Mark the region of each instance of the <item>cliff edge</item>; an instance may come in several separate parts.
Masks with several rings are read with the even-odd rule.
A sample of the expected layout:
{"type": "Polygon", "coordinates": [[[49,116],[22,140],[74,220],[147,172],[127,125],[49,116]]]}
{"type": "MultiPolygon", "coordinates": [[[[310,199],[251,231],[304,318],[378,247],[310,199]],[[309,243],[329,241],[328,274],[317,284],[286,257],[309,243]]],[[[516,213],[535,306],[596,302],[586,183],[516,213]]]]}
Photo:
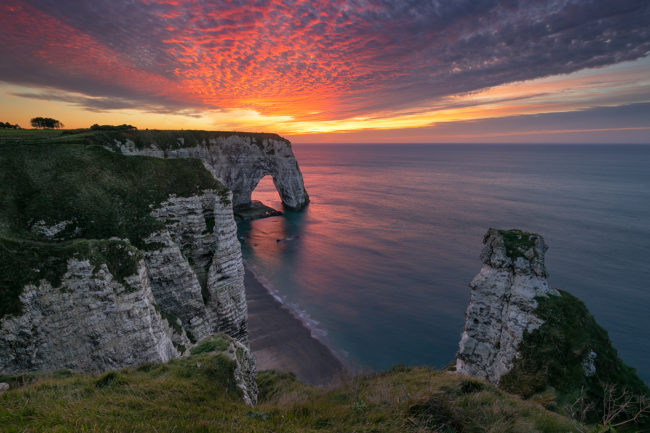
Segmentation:
{"type": "MultiPolygon", "coordinates": [[[[255,363],[248,347],[248,328],[243,266],[233,213],[233,193],[207,169],[208,162],[192,158],[192,147],[169,148],[170,158],[154,158],[115,151],[130,140],[119,131],[82,132],[44,139],[4,140],[0,146],[0,293],[0,373],[67,370],[98,372],[153,362],[163,362],[184,355],[199,342],[221,332],[233,342],[232,350],[246,367],[236,380],[248,390],[244,394],[251,404],[256,401],[255,363]]],[[[220,173],[231,163],[231,173],[245,177],[249,166],[239,164],[251,147],[234,145],[243,141],[261,152],[254,138],[240,133],[231,138],[217,134],[226,143],[232,145],[228,157],[217,143],[201,149],[221,152],[220,173]]],[[[308,201],[301,178],[297,192],[291,189],[297,185],[285,182],[287,203],[297,209],[308,201]]],[[[265,141],[263,146],[285,146],[288,141],[265,141]]],[[[283,179],[278,161],[274,174],[283,179]]]]}
{"type": "Polygon", "coordinates": [[[292,151],[290,142],[275,134],[262,134],[192,131],[128,131],[110,134],[111,143],[122,153],[129,155],[143,155],[164,158],[198,158],[211,173],[232,191],[233,206],[237,208],[251,206],[251,193],[266,174],[271,176],[284,206],[290,210],[300,210],[308,204],[309,200],[298,163],[292,151]]]}

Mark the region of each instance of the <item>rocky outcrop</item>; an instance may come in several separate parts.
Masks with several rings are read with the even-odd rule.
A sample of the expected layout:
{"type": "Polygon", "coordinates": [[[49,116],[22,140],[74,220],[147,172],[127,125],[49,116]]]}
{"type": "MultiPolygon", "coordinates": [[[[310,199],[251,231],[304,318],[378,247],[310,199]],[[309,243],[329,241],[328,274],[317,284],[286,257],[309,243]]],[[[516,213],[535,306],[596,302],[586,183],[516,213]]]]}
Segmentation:
{"type": "Polygon", "coordinates": [[[257,403],[258,395],[258,389],[256,379],[256,361],[254,356],[247,345],[243,344],[236,340],[230,339],[228,350],[224,352],[235,364],[235,368],[233,374],[235,382],[242,394],[243,399],[246,404],[252,406],[257,403]]]}
{"type": "Polygon", "coordinates": [[[194,357],[191,362],[195,364],[197,368],[205,367],[210,368],[215,364],[209,361],[213,361],[215,355],[225,357],[226,364],[231,368],[221,366],[222,371],[229,370],[231,374],[227,381],[229,385],[234,383],[246,404],[252,406],[256,404],[258,397],[258,389],[256,379],[256,361],[254,356],[248,346],[235,339],[223,333],[217,333],[203,340],[193,347],[190,352],[194,357]],[[203,365],[205,361],[208,365],[203,365]]]}
{"type": "MultiPolygon", "coordinates": [[[[96,133],[73,139],[56,147],[43,145],[39,152],[48,164],[34,163],[30,145],[0,151],[5,168],[1,172],[19,176],[20,182],[7,183],[2,198],[9,212],[0,213],[0,355],[0,374],[65,369],[96,372],[132,366],[147,362],[163,362],[188,354],[198,341],[222,332],[231,339],[238,366],[234,379],[248,400],[254,402],[255,363],[248,350],[247,308],[244,285],[244,270],[233,212],[233,194],[200,161],[180,152],[168,156],[175,159],[124,156],[116,151],[111,139],[125,138],[120,132],[96,133]]],[[[280,138],[254,146],[257,152],[284,143],[280,138]]],[[[238,134],[236,139],[255,144],[246,134],[238,134]]],[[[273,170],[279,175],[282,162],[278,162],[273,170]]],[[[197,147],[173,146],[175,151],[197,147]]],[[[290,191],[287,195],[289,201],[299,193],[290,191]]]]}
{"type": "Polygon", "coordinates": [[[459,346],[456,365],[457,371],[470,376],[484,378],[494,383],[498,383],[500,378],[509,371],[518,355],[517,349],[523,338],[525,332],[529,332],[541,326],[543,321],[534,314],[537,304],[536,298],[554,293],[548,286],[544,257],[547,248],[542,237],[536,234],[525,233],[518,230],[503,230],[489,229],[483,240],[484,248],[481,254],[482,268],[469,285],[471,292],[470,302],[465,315],[465,326],[459,346]]]}
{"type": "MultiPolygon", "coordinates": [[[[465,318],[465,327],[459,346],[456,369],[459,373],[489,380],[503,390],[528,398],[539,395],[553,396],[553,406],[568,407],[579,402],[582,408],[580,416],[590,424],[600,422],[612,413],[613,390],[640,404],[650,396],[650,390],[633,369],[628,366],[620,359],[605,330],[599,326],[582,301],[567,292],[548,288],[544,263],[545,245],[542,236],[515,230],[500,230],[490,229],[485,236],[482,254],[483,268],[470,284],[471,297],[465,318]]],[[[623,410],[617,419],[620,425],[634,422],[634,431],[650,431],[650,420],[630,418],[623,410]]]]}
{"type": "Polygon", "coordinates": [[[206,189],[202,194],[185,197],[171,196],[150,214],[164,223],[165,228],[147,237],[147,247],[139,251],[129,244],[129,250],[122,253],[142,255],[137,265],[137,274],[128,276],[120,283],[105,264],[98,266],[89,262],[69,259],[67,272],[59,286],[53,287],[51,282],[42,279],[38,285],[28,285],[20,296],[24,308],[23,315],[3,319],[0,323],[0,372],[49,371],[64,368],[83,371],[101,371],[148,362],[164,362],[181,355],[195,342],[221,331],[247,345],[247,308],[243,281],[244,271],[229,195],[206,189]]]}
{"type": "Polygon", "coordinates": [[[212,134],[183,137],[180,132],[172,144],[154,136],[135,131],[130,138],[115,139],[115,144],[124,155],[144,155],[162,158],[199,158],[207,169],[233,192],[233,204],[234,208],[250,206],[252,192],[263,177],[267,175],[271,175],[276,188],[284,205],[291,210],[299,210],[308,203],[309,198],[304,186],[302,175],[289,141],[275,135],[253,134],[212,134]]]}
{"type": "MultiPolygon", "coordinates": [[[[95,267],[87,260],[70,259],[60,287],[54,287],[46,280],[41,280],[40,284],[27,286],[21,295],[24,311],[21,316],[7,317],[0,323],[0,372],[15,373],[30,371],[53,371],[63,369],[82,371],[101,371],[136,365],[146,362],[165,362],[180,355],[172,340],[173,329],[159,314],[151,289],[146,266],[143,260],[139,261],[136,274],[126,278],[124,283],[117,281],[105,265],[95,267]]],[[[182,336],[176,338],[183,342],[182,336]]]]}
{"type": "Polygon", "coordinates": [[[151,214],[166,223],[167,230],[155,233],[146,240],[151,244],[158,247],[144,252],[154,295],[162,310],[179,318],[190,339],[197,341],[216,332],[222,332],[247,343],[247,309],[243,279],[244,273],[240,247],[236,234],[236,228],[230,203],[230,195],[219,194],[214,191],[205,191],[201,196],[181,197],[171,197],[151,214]]]}

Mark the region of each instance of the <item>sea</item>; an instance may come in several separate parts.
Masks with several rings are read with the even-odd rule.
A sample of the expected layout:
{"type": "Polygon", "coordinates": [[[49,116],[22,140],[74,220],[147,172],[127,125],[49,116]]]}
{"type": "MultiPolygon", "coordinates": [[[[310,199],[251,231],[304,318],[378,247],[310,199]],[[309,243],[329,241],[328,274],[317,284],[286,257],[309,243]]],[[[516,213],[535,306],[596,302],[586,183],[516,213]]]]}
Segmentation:
{"type": "MultiPolygon", "coordinates": [[[[600,325],[605,328],[623,360],[638,371],[643,380],[650,384],[650,145],[417,144],[293,144],[311,201],[305,210],[238,225],[244,259],[264,285],[306,323],[314,334],[353,368],[363,371],[383,370],[397,364],[443,367],[455,359],[470,293],[468,284],[481,268],[480,255],[484,233],[491,227],[502,229],[516,228],[541,234],[549,247],[546,258],[550,286],[568,291],[583,300],[600,325]]],[[[266,176],[255,190],[252,197],[278,209],[283,207],[270,177],[266,176]]]]}

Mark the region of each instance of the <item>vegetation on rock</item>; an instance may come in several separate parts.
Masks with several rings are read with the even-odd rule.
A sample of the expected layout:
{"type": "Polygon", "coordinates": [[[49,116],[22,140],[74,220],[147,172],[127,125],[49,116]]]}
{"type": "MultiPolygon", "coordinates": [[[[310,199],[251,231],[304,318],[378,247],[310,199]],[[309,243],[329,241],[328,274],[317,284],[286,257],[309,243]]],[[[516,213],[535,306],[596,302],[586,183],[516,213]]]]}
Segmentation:
{"type": "Polygon", "coordinates": [[[537,235],[519,230],[515,229],[509,230],[499,230],[499,232],[503,237],[507,256],[514,260],[518,257],[525,257],[525,253],[532,248],[534,248],[537,235]]]}
{"type": "Polygon", "coordinates": [[[0,143],[0,202],[4,203],[0,210],[0,318],[6,314],[18,314],[20,310],[19,294],[26,283],[38,283],[43,277],[56,286],[66,269],[68,258],[90,259],[93,264],[106,263],[113,275],[122,281],[124,277],[133,274],[139,257],[136,249],[150,248],[144,239],[155,230],[162,228],[163,224],[150,215],[151,210],[172,195],[183,197],[198,194],[206,190],[213,190],[220,196],[227,195],[227,189],[210,174],[197,159],[175,159],[169,160],[146,157],[129,157],[112,152],[97,144],[103,131],[54,137],[7,139],[0,143]]]}
{"type": "MultiPolygon", "coordinates": [[[[528,398],[546,394],[546,405],[565,412],[577,400],[582,399],[582,403],[591,407],[585,418],[588,422],[597,422],[601,420],[606,410],[606,393],[614,387],[619,393],[626,392],[635,396],[650,396],[650,391],[633,369],[624,364],[613,347],[606,331],[597,324],[583,302],[566,292],[560,291],[560,296],[537,297],[538,306],[535,312],[544,322],[539,328],[525,334],[519,349],[520,356],[509,373],[501,378],[499,386],[510,392],[516,393],[528,398]]],[[[632,426],[632,429],[641,427],[650,430],[650,417],[632,426]]],[[[622,419],[629,414],[621,413],[617,419],[622,419]]]]}
{"type": "Polygon", "coordinates": [[[117,131],[123,130],[121,131],[138,130],[135,126],[127,124],[117,125],[105,125],[93,124],[89,129],[93,131],[104,130],[119,130],[117,131]]]}
{"type": "MultiPolygon", "coordinates": [[[[112,144],[116,141],[124,143],[128,140],[133,143],[137,149],[149,148],[152,144],[161,150],[171,150],[198,146],[218,137],[224,137],[239,136],[250,137],[253,141],[261,146],[262,139],[274,139],[289,142],[277,134],[265,133],[254,133],[230,131],[209,131],[187,130],[176,131],[166,130],[131,130],[118,127],[112,128],[101,128],[94,130],[91,139],[95,142],[104,144],[108,143],[112,144]]],[[[77,132],[81,133],[84,131],[80,130],[77,132]]]]}
{"type": "Polygon", "coordinates": [[[216,350],[222,351],[227,349],[229,346],[229,342],[222,337],[217,335],[211,338],[208,338],[202,341],[190,350],[191,355],[196,355],[204,353],[212,352],[216,350]]]}

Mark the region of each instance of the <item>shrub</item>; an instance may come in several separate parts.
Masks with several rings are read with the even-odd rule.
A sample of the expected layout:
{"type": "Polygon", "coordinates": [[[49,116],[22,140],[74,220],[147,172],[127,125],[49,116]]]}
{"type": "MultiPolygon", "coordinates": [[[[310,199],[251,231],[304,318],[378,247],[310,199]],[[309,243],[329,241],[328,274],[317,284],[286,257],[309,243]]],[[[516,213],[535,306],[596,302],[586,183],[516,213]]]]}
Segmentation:
{"type": "Polygon", "coordinates": [[[30,120],[31,125],[35,128],[58,129],[64,127],[63,123],[53,118],[35,117],[30,120]]]}

